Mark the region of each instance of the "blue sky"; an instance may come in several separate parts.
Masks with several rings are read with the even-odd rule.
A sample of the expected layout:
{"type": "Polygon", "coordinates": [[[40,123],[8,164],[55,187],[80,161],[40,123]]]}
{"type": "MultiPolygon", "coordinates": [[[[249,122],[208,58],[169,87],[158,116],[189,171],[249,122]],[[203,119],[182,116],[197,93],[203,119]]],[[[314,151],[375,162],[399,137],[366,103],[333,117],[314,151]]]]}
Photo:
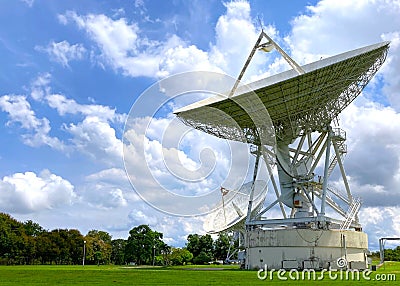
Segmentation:
{"type": "MultiPolygon", "coordinates": [[[[184,71],[218,71],[236,77],[259,31],[258,18],[263,21],[266,31],[301,65],[324,57],[385,40],[392,41],[387,62],[362,95],[342,114],[341,125],[348,133],[349,155],[345,161],[353,192],[364,199],[364,207],[359,215],[374,249],[380,236],[400,236],[399,204],[400,158],[400,114],[399,84],[400,4],[394,1],[353,1],[346,3],[331,0],[315,1],[144,1],[53,1],[26,0],[22,1],[3,1],[0,13],[0,151],[0,210],[22,220],[33,219],[46,228],[77,228],[84,234],[91,229],[107,230],[115,237],[127,237],[129,229],[143,222],[164,233],[167,243],[182,246],[188,233],[203,231],[201,218],[170,217],[151,208],[136,195],[126,178],[122,155],[122,137],[125,121],[132,105],[147,88],[162,79],[184,71]]],[[[246,76],[248,82],[288,69],[286,64],[274,54],[266,56],[256,56],[246,76]]],[[[222,143],[205,138],[197,145],[186,142],[185,163],[195,166],[198,159],[194,154],[203,147],[222,143]]],[[[162,140],[156,136],[170,115],[161,113],[152,127],[153,136],[148,143],[148,155],[157,154],[156,145],[162,140]]],[[[223,160],[225,148],[217,153],[223,165],[215,167],[217,174],[198,187],[211,189],[218,186],[221,175],[230,163],[223,160]]],[[[160,175],[166,185],[177,183],[165,174],[160,175]]],[[[138,119],[137,137],[143,127],[138,119]]],[[[151,166],[158,170],[156,159],[151,166]]]]}

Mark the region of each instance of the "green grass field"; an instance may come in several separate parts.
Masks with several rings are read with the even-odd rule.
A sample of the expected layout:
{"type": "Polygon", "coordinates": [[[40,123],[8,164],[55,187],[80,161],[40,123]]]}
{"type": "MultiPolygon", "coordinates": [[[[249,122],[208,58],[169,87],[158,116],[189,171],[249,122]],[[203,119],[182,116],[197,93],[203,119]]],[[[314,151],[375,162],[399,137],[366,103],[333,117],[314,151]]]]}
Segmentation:
{"type": "MultiPolygon", "coordinates": [[[[331,280],[326,272],[322,280],[314,281],[307,279],[293,280],[286,274],[288,280],[284,281],[279,280],[275,274],[272,279],[259,280],[257,276],[257,271],[249,271],[239,270],[237,266],[214,266],[208,267],[195,266],[173,267],[130,267],[106,266],[0,266],[0,285],[264,285],[272,283],[299,285],[345,285],[363,284],[364,285],[396,285],[400,279],[400,262],[386,262],[385,266],[374,272],[369,275],[370,280],[366,280],[361,277],[359,281],[350,281],[340,280],[339,276],[336,280],[331,280]],[[394,274],[397,281],[377,281],[377,278],[384,278],[388,279],[388,274],[394,274]]],[[[317,273],[317,278],[320,274],[321,273],[317,273]]]]}

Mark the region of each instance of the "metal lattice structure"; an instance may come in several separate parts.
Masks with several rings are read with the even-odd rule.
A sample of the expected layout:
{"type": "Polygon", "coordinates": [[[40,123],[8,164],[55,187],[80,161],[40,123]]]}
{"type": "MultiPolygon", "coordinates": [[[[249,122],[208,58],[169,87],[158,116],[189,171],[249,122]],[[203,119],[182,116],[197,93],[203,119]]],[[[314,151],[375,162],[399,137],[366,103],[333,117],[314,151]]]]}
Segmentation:
{"type": "MultiPolygon", "coordinates": [[[[253,180],[257,177],[258,158],[262,156],[267,165],[277,198],[253,219],[249,217],[248,225],[262,225],[267,223],[260,220],[261,216],[278,203],[284,219],[289,217],[285,210],[285,206],[291,209],[291,223],[309,223],[317,217],[324,225],[327,220],[325,216],[326,204],[342,217],[342,222],[328,219],[329,223],[333,222],[341,228],[360,227],[357,216],[361,203],[352,197],[342,162],[344,156],[347,152],[345,132],[338,128],[333,130],[330,124],[361,92],[385,61],[389,46],[389,42],[378,43],[314,62],[300,67],[270,38],[262,32],[234,88],[224,96],[218,96],[200,101],[175,111],[176,115],[187,125],[221,138],[249,143],[253,146],[253,153],[257,158],[253,180]],[[268,44],[272,43],[293,68],[293,69],[247,85],[236,88],[240,79],[256,48],[263,48],[266,44],[260,44],[263,36],[267,37],[268,44]],[[345,184],[346,195],[339,195],[328,187],[328,178],[338,164],[345,184]],[[317,179],[314,172],[325,151],[325,173],[317,179]],[[307,210],[312,208],[312,212],[305,210],[301,217],[296,217],[295,212],[299,216],[300,206],[294,204],[294,196],[299,196],[299,201],[306,204],[307,210]],[[273,164],[277,165],[280,189],[274,179],[272,170],[273,164]],[[314,201],[314,197],[320,198],[320,207],[314,201]],[[317,139],[313,139],[312,133],[318,134],[317,139]],[[297,139],[297,146],[290,145],[297,139]],[[336,201],[345,202],[344,206],[336,201]],[[331,146],[334,152],[331,158],[331,146]]],[[[277,225],[288,221],[276,221],[277,225]]],[[[270,219],[270,225],[276,222],[270,219]]]]}
{"type": "MultiPolygon", "coordinates": [[[[231,91],[224,95],[202,100],[174,112],[185,124],[218,137],[247,143],[251,145],[251,153],[256,156],[252,185],[248,198],[248,205],[245,223],[245,249],[242,262],[245,268],[261,267],[260,262],[268,262],[268,266],[290,268],[326,268],[332,264],[333,257],[350,261],[350,268],[365,269],[367,266],[366,254],[367,238],[358,220],[358,212],[361,206],[361,200],[352,196],[343,163],[347,151],[345,130],[331,127],[332,121],[359,95],[385,61],[389,47],[389,42],[383,42],[344,53],[306,65],[300,66],[293,60],[269,37],[262,31],[241,72],[231,91]],[[275,48],[293,69],[247,85],[239,87],[239,83],[252,57],[257,49],[268,50],[275,48]],[[276,200],[265,204],[263,208],[259,208],[260,199],[254,196],[260,158],[263,158],[276,196],[276,200]],[[328,183],[329,178],[338,165],[345,191],[339,190],[328,183]],[[282,217],[277,218],[265,217],[275,206],[279,207],[282,217]],[[316,174],[320,161],[323,161],[323,174],[316,174]],[[263,38],[267,39],[267,43],[262,43],[263,38]],[[277,173],[272,170],[276,165],[277,173]],[[347,245],[348,238],[352,243],[347,245]],[[315,232],[321,233],[316,237],[315,232]]],[[[221,227],[227,229],[234,227],[234,221],[221,227]]],[[[225,212],[225,207],[219,214],[215,214],[214,221],[225,212]]],[[[235,214],[235,206],[228,212],[235,214]]]]}
{"type": "Polygon", "coordinates": [[[390,42],[384,42],[348,52],[303,66],[304,74],[300,75],[293,69],[250,84],[245,88],[250,88],[251,92],[244,92],[239,87],[234,96],[230,98],[217,97],[204,100],[175,111],[176,115],[189,126],[221,138],[256,144],[260,144],[255,131],[256,127],[252,116],[256,116],[261,108],[257,107],[260,101],[266,108],[273,123],[277,137],[283,140],[292,140],[299,137],[301,130],[321,131],[347,106],[356,98],[385,61],[390,42]],[[252,92],[257,95],[257,99],[253,96],[252,92]]]}
{"type": "MultiPolygon", "coordinates": [[[[209,233],[214,234],[223,231],[232,231],[244,229],[244,225],[246,216],[248,202],[252,187],[252,182],[249,182],[244,185],[238,190],[230,190],[226,195],[222,195],[222,203],[216,210],[208,215],[205,220],[205,230],[209,233]]],[[[264,202],[267,189],[267,183],[258,179],[255,183],[254,202],[252,211],[255,215],[258,214],[264,202]]]]}

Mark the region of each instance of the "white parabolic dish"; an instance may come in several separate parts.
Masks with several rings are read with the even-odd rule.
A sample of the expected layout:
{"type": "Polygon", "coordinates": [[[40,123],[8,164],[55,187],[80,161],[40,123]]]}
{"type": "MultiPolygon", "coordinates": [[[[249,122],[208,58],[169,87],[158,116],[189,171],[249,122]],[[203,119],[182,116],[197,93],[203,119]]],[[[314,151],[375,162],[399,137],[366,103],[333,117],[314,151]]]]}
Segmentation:
{"type": "MultiPolygon", "coordinates": [[[[250,194],[252,186],[252,182],[248,182],[242,186],[239,190],[231,190],[221,198],[221,205],[211,213],[207,215],[204,224],[204,229],[209,233],[217,233],[225,230],[236,229],[244,229],[244,224],[246,217],[250,194]]],[[[262,180],[255,180],[252,213],[256,213],[263,205],[268,189],[267,182],[262,180]]]]}

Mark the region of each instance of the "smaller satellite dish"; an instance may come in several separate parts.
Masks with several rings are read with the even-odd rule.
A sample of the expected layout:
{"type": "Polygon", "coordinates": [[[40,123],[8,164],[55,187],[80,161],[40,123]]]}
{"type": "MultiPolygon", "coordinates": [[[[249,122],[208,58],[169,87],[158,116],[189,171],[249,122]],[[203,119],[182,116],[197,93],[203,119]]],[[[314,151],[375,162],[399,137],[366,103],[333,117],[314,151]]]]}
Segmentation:
{"type": "MultiPolygon", "coordinates": [[[[204,228],[209,234],[218,233],[225,230],[231,230],[243,228],[247,214],[250,194],[253,182],[248,182],[242,186],[239,190],[228,190],[224,188],[221,188],[221,201],[220,206],[216,208],[213,212],[207,215],[204,224],[204,228]]],[[[252,213],[258,212],[258,210],[262,207],[268,190],[266,181],[260,180],[256,180],[254,183],[254,191],[252,213]]]]}

